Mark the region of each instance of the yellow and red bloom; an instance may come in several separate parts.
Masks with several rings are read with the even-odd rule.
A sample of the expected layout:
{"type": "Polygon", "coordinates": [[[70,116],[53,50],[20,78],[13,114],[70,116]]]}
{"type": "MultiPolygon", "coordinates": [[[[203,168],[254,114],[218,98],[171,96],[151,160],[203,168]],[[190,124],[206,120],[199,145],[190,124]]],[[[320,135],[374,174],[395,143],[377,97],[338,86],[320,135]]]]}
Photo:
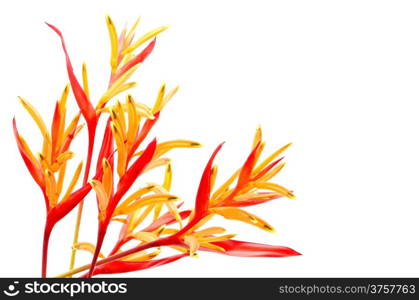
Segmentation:
{"type": "Polygon", "coordinates": [[[210,251],[231,256],[280,257],[299,255],[296,251],[286,247],[260,244],[235,240],[236,234],[228,233],[225,228],[208,224],[214,215],[249,224],[272,233],[274,228],[261,218],[245,210],[249,207],[284,197],[294,199],[294,192],[270,180],[284,168],[283,157],[278,158],[291,144],[285,145],[258,163],[265,145],[260,127],[256,131],[252,148],[242,166],[216,189],[217,168],[213,163],[223,144],[216,148],[204,169],[198,189],[193,209],[182,210],[183,203],[178,196],[171,193],[173,171],[168,152],[176,148],[196,148],[202,145],[196,141],[181,139],[159,142],[155,138],[144,147],[142,145],[159,119],[162,111],[178,90],[178,86],[170,90],[162,83],[152,107],[136,101],[131,94],[127,94],[122,102],[115,98],[133,87],[137,84],[128,80],[151,53],[156,45],[156,36],[168,28],[164,26],[152,30],[135,40],[135,31],[139,22],[139,18],[130,29],[125,28],[118,34],[113,22],[108,15],[106,19],[111,44],[110,67],[110,76],[107,89],[95,104],[91,101],[86,64],[82,65],[80,83],[75,73],[61,31],[52,25],[47,24],[60,38],[64,54],[69,82],[55,106],[50,130],[35,108],[23,98],[18,98],[38,127],[43,138],[40,152],[35,154],[18,131],[15,119],[13,119],[13,128],[19,152],[30,174],[43,193],[46,209],[46,218],[43,247],[42,276],[46,277],[48,247],[50,234],[55,225],[79,204],[70,269],[60,276],[70,276],[88,270],[82,277],[137,271],[166,264],[188,256],[195,256],[200,251],[210,251]],[[98,230],[96,243],[78,242],[78,235],[83,201],[92,189],[95,193],[98,212],[98,230]],[[86,163],[79,162],[64,190],[67,166],[75,155],[70,149],[73,140],[84,126],[79,124],[81,115],[86,123],[88,132],[88,145],[86,151],[86,163]],[[133,186],[145,172],[160,167],[165,167],[163,183],[149,183],[131,191],[133,186]],[[111,222],[122,223],[119,236],[108,255],[103,254],[102,245],[111,222]],[[80,111],[71,120],[68,125],[66,104],[69,96],[70,87],[80,111]],[[92,264],[73,268],[76,251],[87,251],[92,253],[92,264]],[[106,124],[103,134],[98,134],[98,124],[102,115],[106,116],[106,124]],[[181,253],[160,258],[164,248],[171,248],[181,253]],[[99,154],[93,163],[94,144],[100,145],[99,154]],[[136,245],[127,249],[129,241],[135,241],[136,245]],[[95,174],[91,177],[90,170],[95,163],[95,174]],[[84,170],[83,178],[79,184],[83,166],[84,170]]]}

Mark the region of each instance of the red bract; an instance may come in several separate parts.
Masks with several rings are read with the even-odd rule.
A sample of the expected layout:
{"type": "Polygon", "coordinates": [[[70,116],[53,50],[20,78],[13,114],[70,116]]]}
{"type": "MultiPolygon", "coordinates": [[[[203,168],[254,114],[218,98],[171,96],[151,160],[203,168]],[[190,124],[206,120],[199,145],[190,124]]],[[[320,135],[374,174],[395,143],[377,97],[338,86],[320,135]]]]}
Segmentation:
{"type": "Polygon", "coordinates": [[[110,76],[107,88],[94,105],[91,100],[86,63],[82,65],[80,82],[77,78],[61,31],[54,26],[46,23],[60,38],[65,58],[69,84],[65,87],[59,100],[54,104],[51,125],[47,127],[42,117],[30,103],[19,96],[19,100],[34,121],[42,136],[42,147],[36,156],[19,132],[13,118],[13,129],[19,151],[29,173],[41,190],[45,201],[46,211],[42,256],[42,276],[46,277],[49,239],[55,225],[78,206],[78,210],[70,260],[70,270],[58,276],[70,277],[81,272],[88,271],[82,277],[138,271],[171,263],[187,256],[195,256],[198,251],[210,251],[224,255],[254,257],[280,257],[301,255],[290,248],[233,240],[234,234],[228,233],[227,229],[211,224],[213,216],[217,215],[228,220],[236,221],[274,233],[273,227],[263,219],[244,209],[276,199],[295,198],[292,191],[271,181],[284,167],[283,157],[278,158],[291,144],[283,146],[259,162],[265,144],[262,140],[262,130],[257,129],[250,152],[243,160],[243,164],[223,183],[217,185],[218,167],[213,163],[223,144],[215,148],[202,173],[193,208],[179,210],[184,202],[171,192],[174,172],[168,153],[176,148],[197,148],[202,145],[194,140],[177,139],[159,142],[154,138],[146,146],[142,145],[149,137],[151,131],[161,117],[161,112],[176,93],[179,87],[168,90],[164,83],[160,86],[152,107],[136,101],[131,94],[126,94],[122,101],[117,99],[137,83],[129,80],[153,50],[156,44],[156,36],[166,30],[165,26],[155,28],[136,39],[135,32],[138,22],[118,33],[112,19],[107,15],[106,20],[111,45],[110,62],[110,76]],[[97,214],[97,234],[95,243],[78,241],[84,202],[92,188],[96,194],[97,214]],[[72,142],[83,127],[79,123],[81,114],[86,122],[88,131],[88,140],[83,179],[79,185],[83,164],[79,163],[69,180],[65,180],[68,174],[67,167],[75,155],[71,150],[72,142]],[[121,228],[108,255],[101,252],[104,241],[109,239],[108,227],[113,222],[120,224],[121,228]],[[164,168],[164,176],[161,183],[142,181],[142,174],[157,168],[164,168]],[[70,86],[79,109],[67,126],[67,102],[70,86]],[[87,251],[92,254],[91,263],[75,268],[77,251],[87,251]],[[103,133],[98,131],[101,114],[107,114],[103,133]],[[181,253],[160,258],[168,248],[181,253]],[[100,146],[97,157],[93,157],[95,141],[100,146]],[[92,163],[96,170],[94,175],[89,175],[92,163]]]}
{"type": "Polygon", "coordinates": [[[210,194],[211,184],[211,172],[214,159],[217,154],[220,150],[223,144],[222,142],[215,150],[209,160],[204,170],[196,197],[195,210],[194,220],[199,220],[203,218],[207,214],[209,205],[210,194]]]}
{"type": "Polygon", "coordinates": [[[297,256],[302,254],[290,248],[281,246],[277,246],[255,243],[241,241],[235,240],[228,240],[226,241],[222,241],[214,242],[214,244],[224,249],[225,250],[224,254],[232,256],[249,257],[280,257],[297,256]]]}

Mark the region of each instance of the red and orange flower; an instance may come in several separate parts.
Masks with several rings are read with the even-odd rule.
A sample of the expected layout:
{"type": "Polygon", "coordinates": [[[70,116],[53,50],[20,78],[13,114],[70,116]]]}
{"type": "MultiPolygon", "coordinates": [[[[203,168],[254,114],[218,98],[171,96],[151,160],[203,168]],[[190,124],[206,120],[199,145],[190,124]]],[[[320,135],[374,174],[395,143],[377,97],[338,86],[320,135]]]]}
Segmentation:
{"type": "Polygon", "coordinates": [[[299,255],[296,251],[286,247],[260,244],[235,240],[235,234],[229,234],[225,228],[208,224],[213,216],[218,215],[230,220],[240,221],[274,233],[273,227],[261,218],[249,212],[245,208],[283,197],[295,199],[291,190],[270,181],[284,166],[282,154],[291,144],[286,145],[259,162],[264,146],[261,128],[257,129],[251,151],[241,167],[223,183],[216,187],[217,167],[213,163],[223,144],[218,145],[203,172],[193,209],[184,209],[179,196],[170,193],[173,173],[170,159],[165,155],[174,148],[194,148],[202,146],[198,142],[182,139],[160,142],[154,139],[146,146],[142,146],[166,105],[177,92],[178,87],[168,90],[164,84],[159,88],[153,108],[138,102],[128,93],[123,102],[115,99],[136,85],[130,78],[152,52],[156,43],[156,37],[168,27],[159,27],[136,39],[135,34],[139,18],[130,29],[126,28],[118,35],[110,16],[106,18],[111,43],[110,72],[108,87],[94,106],[90,96],[86,64],[82,64],[82,79],[80,83],[76,76],[61,32],[54,25],[46,24],[61,38],[69,81],[56,104],[50,129],[35,108],[27,101],[19,97],[20,102],[33,119],[42,134],[43,140],[40,152],[35,154],[18,131],[15,119],[13,119],[13,127],[19,151],[30,174],[43,193],[46,209],[42,264],[42,276],[46,277],[49,238],[54,226],[78,205],[78,211],[69,270],[58,276],[69,277],[84,271],[83,277],[137,271],[170,263],[187,256],[195,256],[200,251],[210,251],[231,256],[280,257],[299,255]],[[96,243],[80,242],[78,238],[84,200],[93,189],[96,196],[98,213],[98,230],[96,243]],[[88,137],[85,163],[79,162],[66,188],[63,183],[67,177],[67,167],[72,161],[74,154],[71,150],[71,143],[85,124],[80,124],[81,115],[87,125],[88,137]],[[163,166],[165,170],[163,182],[145,184],[132,191],[133,186],[145,172],[163,166]],[[102,244],[107,235],[107,229],[112,222],[122,223],[119,236],[108,255],[102,254],[102,244]],[[80,111],[68,123],[66,104],[71,89],[80,111]],[[92,253],[91,264],[75,268],[74,265],[77,251],[88,251],[92,253]],[[107,119],[103,134],[98,132],[98,124],[102,115],[107,119]],[[165,248],[170,248],[180,254],[162,256],[165,248]],[[101,146],[95,162],[92,154],[96,144],[101,146]],[[133,241],[137,244],[133,247],[128,245],[133,241]],[[94,175],[90,171],[94,162],[94,175]]]}

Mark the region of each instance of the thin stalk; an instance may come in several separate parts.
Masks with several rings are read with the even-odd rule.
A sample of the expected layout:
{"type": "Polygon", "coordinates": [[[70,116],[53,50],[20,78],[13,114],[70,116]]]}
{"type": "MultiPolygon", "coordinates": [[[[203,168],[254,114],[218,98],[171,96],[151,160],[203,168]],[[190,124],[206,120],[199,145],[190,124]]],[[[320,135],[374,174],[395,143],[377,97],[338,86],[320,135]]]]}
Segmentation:
{"type": "MultiPolygon", "coordinates": [[[[77,217],[74,231],[72,248],[71,252],[70,265],[69,269],[70,271],[74,269],[75,262],[77,250],[75,246],[78,242],[82,215],[84,203],[84,198],[80,203],[78,207],[77,217]]],[[[94,143],[94,133],[91,134],[91,130],[89,130],[89,141],[85,172],[84,173],[83,184],[87,183],[89,177],[89,173],[92,159],[94,143]]],[[[96,128],[93,129],[92,132],[94,132],[96,128]]]]}

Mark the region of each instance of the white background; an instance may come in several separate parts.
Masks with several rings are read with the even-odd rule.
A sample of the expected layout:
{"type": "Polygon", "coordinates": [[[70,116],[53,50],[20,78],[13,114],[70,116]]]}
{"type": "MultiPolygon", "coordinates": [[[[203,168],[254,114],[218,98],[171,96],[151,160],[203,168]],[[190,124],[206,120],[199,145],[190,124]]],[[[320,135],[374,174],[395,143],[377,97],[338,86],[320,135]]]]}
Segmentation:
{"type": "MultiPolygon", "coordinates": [[[[104,90],[109,70],[109,45],[104,15],[110,13],[119,29],[127,22],[131,24],[138,15],[143,17],[139,30],[143,33],[155,27],[168,24],[171,28],[158,38],[156,49],[135,76],[140,85],[131,92],[137,99],[151,105],[163,79],[169,86],[182,85],[180,92],[166,108],[153,134],[162,141],[174,138],[194,139],[204,143],[205,148],[172,151],[175,175],[173,192],[182,197],[190,208],[203,167],[216,144],[228,141],[217,159],[222,179],[235,170],[247,155],[256,125],[262,124],[268,152],[291,141],[295,144],[286,152],[287,165],[276,181],[292,189],[298,197],[296,201],[280,200],[251,209],[276,227],[277,233],[273,235],[243,224],[223,223],[241,239],[290,246],[304,256],[280,259],[268,258],[240,258],[204,253],[197,259],[187,258],[169,265],[125,276],[419,276],[418,216],[419,124],[418,113],[419,85],[419,3],[415,1],[73,1],[2,1],[0,5],[1,40],[0,55],[1,108],[0,113],[0,188],[0,276],[39,276],[42,233],[45,212],[41,194],[29,175],[18,153],[12,133],[12,117],[16,115],[19,129],[36,151],[40,151],[40,136],[31,120],[15,99],[19,95],[33,103],[49,123],[53,112],[53,104],[67,81],[63,55],[57,36],[42,22],[47,21],[59,27],[64,33],[75,68],[79,75],[81,63],[87,60],[93,98],[97,99],[104,90]]],[[[59,223],[51,238],[49,276],[67,270],[75,216],[73,212],[59,223]]],[[[81,241],[94,241],[96,212],[94,198],[89,196],[82,225],[81,241]]],[[[86,135],[81,134],[75,146],[74,164],[84,158],[80,151],[85,145],[86,135]]],[[[89,262],[89,254],[80,254],[77,264],[89,262]]],[[[75,112],[75,103],[71,97],[70,108],[75,112]]],[[[115,238],[116,231],[112,230],[108,236],[115,238]]]]}

